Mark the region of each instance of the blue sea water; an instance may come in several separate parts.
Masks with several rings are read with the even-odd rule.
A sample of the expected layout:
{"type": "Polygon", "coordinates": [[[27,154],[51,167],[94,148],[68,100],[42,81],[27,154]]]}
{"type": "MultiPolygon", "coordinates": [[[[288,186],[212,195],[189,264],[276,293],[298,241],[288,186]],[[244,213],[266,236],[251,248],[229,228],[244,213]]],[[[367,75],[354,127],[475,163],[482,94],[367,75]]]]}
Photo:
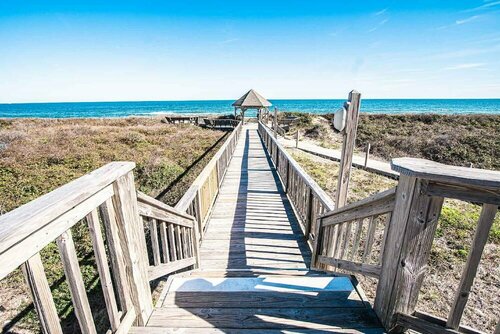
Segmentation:
{"type": "MultiPolygon", "coordinates": [[[[36,117],[43,118],[119,117],[136,115],[141,116],[165,114],[225,114],[232,113],[231,100],[208,100],[206,101],[156,101],[134,102],[85,102],[63,103],[30,103],[0,104],[0,118],[36,117]]],[[[418,113],[461,114],[467,113],[478,114],[500,114],[500,99],[363,99],[361,106],[361,111],[367,113],[383,113],[387,114],[418,113]]],[[[333,112],[343,104],[344,100],[310,99],[312,100],[270,100],[279,111],[296,111],[319,114],[333,112]]],[[[255,115],[255,112],[249,111],[249,116],[255,115]]]]}

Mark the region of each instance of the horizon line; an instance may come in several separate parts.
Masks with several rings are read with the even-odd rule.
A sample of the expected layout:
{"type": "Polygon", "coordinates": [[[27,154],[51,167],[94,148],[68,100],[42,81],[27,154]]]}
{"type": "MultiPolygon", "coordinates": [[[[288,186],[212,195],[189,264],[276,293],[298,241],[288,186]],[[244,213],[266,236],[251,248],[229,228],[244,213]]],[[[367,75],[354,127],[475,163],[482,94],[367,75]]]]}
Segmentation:
{"type": "MultiPolygon", "coordinates": [[[[236,101],[233,99],[196,99],[192,100],[125,100],[91,101],[45,101],[23,102],[4,102],[0,101],[0,105],[25,104],[58,104],[81,103],[130,103],[153,102],[209,102],[236,101]]],[[[407,98],[396,97],[392,98],[362,98],[362,100],[495,100],[500,99],[500,97],[480,97],[482,98],[472,97],[455,98],[445,97],[437,97],[427,98],[423,97],[413,98],[407,98]]],[[[325,101],[334,100],[347,100],[347,98],[273,98],[269,98],[270,101],[308,101],[321,100],[325,101]]]]}

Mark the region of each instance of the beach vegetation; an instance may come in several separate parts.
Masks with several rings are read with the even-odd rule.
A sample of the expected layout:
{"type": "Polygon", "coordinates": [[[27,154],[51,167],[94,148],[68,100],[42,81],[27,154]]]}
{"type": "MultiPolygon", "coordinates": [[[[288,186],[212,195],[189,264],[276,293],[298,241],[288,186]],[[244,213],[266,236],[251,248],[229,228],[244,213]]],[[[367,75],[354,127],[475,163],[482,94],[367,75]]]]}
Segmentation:
{"type": "MultiPolygon", "coordinates": [[[[134,172],[137,189],[155,197],[169,188],[168,195],[161,199],[172,206],[178,201],[221,144],[227,133],[202,128],[187,124],[169,125],[160,122],[159,118],[142,118],[93,119],[0,119],[0,141],[4,148],[0,150],[0,213],[7,212],[112,161],[132,161],[137,164],[134,172]]],[[[20,270],[17,270],[0,282],[0,326],[2,332],[17,333],[32,333],[40,330],[28,290],[20,270]]],[[[94,318],[99,332],[104,332],[108,326],[106,312],[88,229],[84,222],[79,222],[72,229],[76,250],[94,318]]],[[[41,252],[48,280],[64,331],[69,334],[79,332],[61,262],[56,244],[51,242],[41,252]]]]}

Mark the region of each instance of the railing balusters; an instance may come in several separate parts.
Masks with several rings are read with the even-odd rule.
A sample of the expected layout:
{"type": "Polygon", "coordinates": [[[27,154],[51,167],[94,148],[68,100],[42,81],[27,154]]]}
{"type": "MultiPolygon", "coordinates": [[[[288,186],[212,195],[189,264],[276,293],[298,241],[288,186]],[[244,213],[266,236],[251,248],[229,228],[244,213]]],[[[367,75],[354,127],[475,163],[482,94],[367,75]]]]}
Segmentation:
{"type": "Polygon", "coordinates": [[[346,257],[350,240],[352,229],[352,222],[347,222],[342,225],[346,226],[344,228],[344,235],[343,244],[341,249],[341,253],[339,257],[340,259],[344,259],[346,257]]]}
{"type": "Polygon", "coordinates": [[[87,334],[95,334],[97,333],[89,304],[83,279],[80,270],[76,253],[76,251],[70,229],[56,239],[60,253],[66,278],[70,291],[75,311],[82,333],[87,334]]]}
{"type": "Polygon", "coordinates": [[[94,252],[104,297],[110,323],[112,331],[116,331],[119,326],[120,320],[118,315],[118,311],[115,294],[113,286],[111,274],[109,268],[107,257],[98,214],[97,209],[94,209],[86,218],[89,228],[94,252]]]}
{"type": "Polygon", "coordinates": [[[178,259],[176,249],[177,249],[175,236],[174,233],[174,225],[170,223],[168,225],[168,236],[170,249],[170,253],[172,258],[172,261],[177,261],[178,259]]]}
{"type": "Polygon", "coordinates": [[[127,312],[133,308],[132,302],[130,296],[129,288],[127,279],[123,252],[120,244],[120,240],[114,208],[111,199],[107,199],[100,207],[101,215],[105,227],[106,239],[110,255],[112,270],[114,275],[121,308],[122,311],[127,312]]]}
{"type": "Polygon", "coordinates": [[[378,216],[370,216],[369,219],[368,224],[367,239],[365,243],[361,263],[365,263],[369,262],[370,258],[371,251],[373,246],[375,234],[377,224],[376,217],[378,216]]]}
{"type": "Polygon", "coordinates": [[[353,241],[353,245],[349,258],[350,262],[351,261],[356,257],[361,239],[361,231],[362,233],[364,219],[358,219],[357,222],[357,226],[354,237],[353,241]]]}
{"type": "MultiPolygon", "coordinates": [[[[158,237],[158,229],[157,227],[158,223],[155,219],[152,218],[148,219],[149,223],[149,227],[151,244],[152,248],[153,256],[153,262],[155,266],[160,264],[161,262],[160,253],[160,249],[158,237]]],[[[160,229],[161,231],[161,226],[160,229]]]]}
{"type": "Polygon", "coordinates": [[[176,242],[176,247],[177,257],[178,259],[182,259],[184,258],[182,252],[182,242],[180,236],[180,227],[176,225],[174,228],[174,234],[176,242]]]}
{"type": "Polygon", "coordinates": [[[167,231],[166,222],[162,221],[159,223],[160,237],[161,245],[163,257],[163,263],[169,263],[170,261],[169,247],[168,244],[167,231]]]}
{"type": "Polygon", "coordinates": [[[26,261],[21,267],[26,280],[29,286],[35,308],[39,318],[43,333],[49,334],[61,334],[63,333],[55,305],[41,259],[40,254],[37,253],[26,261]]]}

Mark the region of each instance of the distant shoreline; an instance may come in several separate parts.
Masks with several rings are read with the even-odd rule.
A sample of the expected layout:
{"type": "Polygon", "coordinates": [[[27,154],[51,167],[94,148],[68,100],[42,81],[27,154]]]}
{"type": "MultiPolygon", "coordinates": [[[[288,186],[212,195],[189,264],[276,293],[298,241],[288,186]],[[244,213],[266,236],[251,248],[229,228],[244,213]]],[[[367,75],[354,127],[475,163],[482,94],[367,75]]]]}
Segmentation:
{"type": "MultiPolygon", "coordinates": [[[[0,104],[0,118],[115,118],[133,116],[160,116],[172,114],[191,115],[214,115],[233,114],[233,109],[230,100],[214,100],[212,101],[157,101],[135,102],[89,102],[0,104]]],[[[455,114],[500,114],[500,99],[363,99],[361,105],[361,112],[367,114],[416,114],[427,113],[452,115],[455,114]]],[[[332,113],[343,105],[345,99],[317,100],[271,100],[273,107],[277,107],[279,111],[312,113],[313,114],[325,114],[332,113]]],[[[249,110],[246,115],[254,117],[255,111],[249,110]]]]}

